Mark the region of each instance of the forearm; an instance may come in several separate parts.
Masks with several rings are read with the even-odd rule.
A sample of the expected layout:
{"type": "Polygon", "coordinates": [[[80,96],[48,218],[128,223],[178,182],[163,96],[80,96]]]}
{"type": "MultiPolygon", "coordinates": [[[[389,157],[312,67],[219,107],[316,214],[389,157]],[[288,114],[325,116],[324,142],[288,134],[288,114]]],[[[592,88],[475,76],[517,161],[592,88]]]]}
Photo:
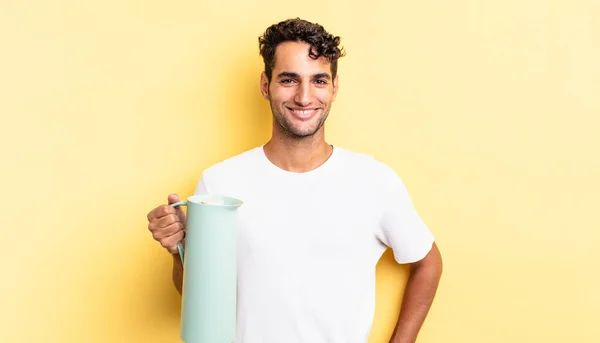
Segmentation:
{"type": "Polygon", "coordinates": [[[441,263],[434,263],[413,268],[407,283],[401,308],[401,312],[396,326],[391,339],[389,343],[414,343],[432,304],[440,279],[442,270],[441,263]]]}
{"type": "Polygon", "coordinates": [[[173,254],[173,267],[172,276],[173,282],[177,290],[181,295],[182,293],[183,275],[183,265],[179,254],[173,254]]]}

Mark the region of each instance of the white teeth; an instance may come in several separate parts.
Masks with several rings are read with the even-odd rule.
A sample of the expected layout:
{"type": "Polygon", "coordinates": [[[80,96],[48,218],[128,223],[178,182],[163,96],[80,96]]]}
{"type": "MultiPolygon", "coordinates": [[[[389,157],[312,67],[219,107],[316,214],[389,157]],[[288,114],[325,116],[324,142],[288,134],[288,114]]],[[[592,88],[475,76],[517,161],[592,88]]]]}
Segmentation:
{"type": "Polygon", "coordinates": [[[313,110],[293,110],[293,112],[301,115],[308,115],[315,111],[313,110]]]}

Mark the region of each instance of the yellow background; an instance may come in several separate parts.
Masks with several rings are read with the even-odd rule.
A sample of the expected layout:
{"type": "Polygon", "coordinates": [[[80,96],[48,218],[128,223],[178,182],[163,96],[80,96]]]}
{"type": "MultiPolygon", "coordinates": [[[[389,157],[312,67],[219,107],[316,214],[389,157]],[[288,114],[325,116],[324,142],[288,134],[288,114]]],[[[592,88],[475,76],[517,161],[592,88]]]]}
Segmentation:
{"type": "MultiPolygon", "coordinates": [[[[330,143],[374,155],[395,168],[404,179],[420,213],[436,235],[446,265],[441,285],[419,343],[600,342],[600,242],[598,205],[600,162],[598,130],[600,126],[600,4],[596,1],[364,1],[359,4],[343,1],[167,1],[4,1],[0,4],[1,222],[0,342],[178,342],[180,299],[171,283],[171,259],[146,230],[146,213],[173,191],[188,197],[204,167],[264,142],[270,134],[270,111],[258,90],[261,63],[256,39],[269,24],[295,15],[321,23],[340,36],[349,55],[340,60],[340,92],[326,127],[330,143]]],[[[395,321],[407,272],[386,253],[378,268],[377,309],[370,343],[386,343],[395,321]]]]}

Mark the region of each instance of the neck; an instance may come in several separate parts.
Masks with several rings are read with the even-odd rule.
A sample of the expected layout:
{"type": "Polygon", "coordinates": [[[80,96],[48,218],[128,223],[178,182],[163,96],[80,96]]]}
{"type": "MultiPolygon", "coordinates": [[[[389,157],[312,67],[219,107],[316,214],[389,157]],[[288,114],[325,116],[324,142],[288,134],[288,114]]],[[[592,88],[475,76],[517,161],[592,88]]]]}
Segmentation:
{"type": "Polygon", "coordinates": [[[324,138],[323,128],[310,137],[298,138],[274,134],[270,140],[264,146],[264,152],[268,159],[276,166],[287,171],[300,173],[310,171],[318,167],[327,161],[333,151],[333,147],[327,143],[324,138]]]}

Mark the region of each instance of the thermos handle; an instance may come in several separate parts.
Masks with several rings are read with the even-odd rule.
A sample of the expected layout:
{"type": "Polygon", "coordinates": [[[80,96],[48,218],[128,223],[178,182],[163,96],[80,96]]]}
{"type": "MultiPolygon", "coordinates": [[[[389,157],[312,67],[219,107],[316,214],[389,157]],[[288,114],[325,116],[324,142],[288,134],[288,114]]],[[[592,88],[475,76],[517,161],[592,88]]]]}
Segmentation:
{"type": "MultiPolygon", "coordinates": [[[[183,246],[181,242],[178,242],[177,247],[181,259],[182,265],[184,261],[184,255],[185,251],[183,246]]],[[[174,208],[178,206],[187,206],[187,201],[180,201],[169,205],[174,208]]]]}

